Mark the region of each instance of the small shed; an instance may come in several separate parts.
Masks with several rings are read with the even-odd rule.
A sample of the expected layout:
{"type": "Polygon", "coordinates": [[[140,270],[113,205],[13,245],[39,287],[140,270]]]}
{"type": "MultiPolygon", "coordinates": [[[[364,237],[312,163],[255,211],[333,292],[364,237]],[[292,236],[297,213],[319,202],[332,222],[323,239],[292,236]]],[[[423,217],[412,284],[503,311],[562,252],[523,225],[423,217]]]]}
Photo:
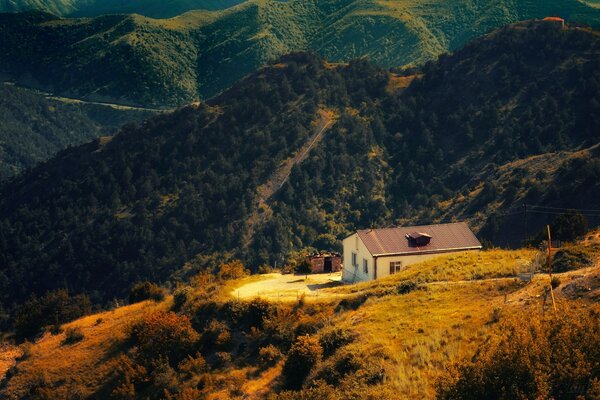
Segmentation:
{"type": "Polygon", "coordinates": [[[342,270],[342,258],[340,254],[336,253],[314,253],[307,258],[310,264],[312,273],[326,273],[337,272],[342,270]]]}

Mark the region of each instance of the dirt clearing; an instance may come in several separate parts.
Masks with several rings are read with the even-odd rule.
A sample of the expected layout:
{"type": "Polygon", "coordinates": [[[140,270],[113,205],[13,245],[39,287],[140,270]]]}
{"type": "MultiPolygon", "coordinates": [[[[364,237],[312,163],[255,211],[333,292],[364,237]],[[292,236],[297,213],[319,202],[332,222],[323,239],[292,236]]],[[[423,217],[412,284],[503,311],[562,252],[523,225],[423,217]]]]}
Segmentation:
{"type": "Polygon", "coordinates": [[[325,299],[337,297],[341,295],[328,290],[328,289],[342,285],[341,278],[341,272],[335,273],[313,274],[306,275],[271,273],[263,275],[261,280],[245,284],[233,290],[230,294],[236,298],[245,299],[249,299],[257,297],[278,301],[297,301],[304,293],[305,299],[325,299]]]}

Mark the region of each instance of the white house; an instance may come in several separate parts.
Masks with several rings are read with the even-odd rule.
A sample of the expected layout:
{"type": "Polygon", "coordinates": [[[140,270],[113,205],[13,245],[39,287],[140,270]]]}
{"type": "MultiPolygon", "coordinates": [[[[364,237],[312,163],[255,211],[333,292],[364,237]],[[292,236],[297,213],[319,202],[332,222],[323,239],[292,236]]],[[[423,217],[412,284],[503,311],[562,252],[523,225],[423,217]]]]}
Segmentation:
{"type": "Polygon", "coordinates": [[[426,260],[448,253],[480,250],[483,247],[465,222],[420,226],[359,230],[343,240],[343,261],[342,280],[346,282],[355,282],[373,280],[388,276],[403,269],[409,265],[426,260]]]}

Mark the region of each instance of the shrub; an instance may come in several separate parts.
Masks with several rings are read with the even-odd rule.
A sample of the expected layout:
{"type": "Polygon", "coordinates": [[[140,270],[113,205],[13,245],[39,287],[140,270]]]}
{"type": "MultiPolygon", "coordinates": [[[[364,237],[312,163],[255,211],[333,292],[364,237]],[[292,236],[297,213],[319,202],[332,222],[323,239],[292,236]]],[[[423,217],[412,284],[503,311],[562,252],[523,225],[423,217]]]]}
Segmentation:
{"type": "Polygon", "coordinates": [[[320,345],[322,346],[324,354],[327,357],[334,353],[337,349],[350,343],[354,341],[357,335],[353,332],[345,329],[337,328],[332,331],[326,333],[321,336],[320,341],[320,345]]]}
{"type": "Polygon", "coordinates": [[[217,275],[219,279],[224,280],[230,280],[242,278],[249,275],[249,270],[246,269],[243,264],[240,260],[234,260],[228,263],[224,263],[220,265],[217,275]]]}
{"type": "Polygon", "coordinates": [[[359,295],[343,299],[339,303],[336,308],[336,312],[344,310],[356,310],[368,299],[368,295],[362,294],[364,295],[359,295]]]}
{"type": "Polygon", "coordinates": [[[215,354],[216,366],[221,367],[223,367],[231,363],[232,359],[232,357],[230,353],[226,352],[218,352],[215,354]]]}
{"type": "Polygon", "coordinates": [[[114,371],[112,375],[112,390],[110,394],[110,398],[128,400],[136,398],[136,386],[147,379],[147,372],[146,368],[136,363],[129,357],[125,355],[121,355],[112,362],[112,370],[114,371]]]}
{"type": "Polygon", "coordinates": [[[297,338],[296,342],[292,346],[287,356],[282,372],[287,387],[293,389],[297,389],[301,387],[305,379],[313,368],[321,358],[323,351],[318,341],[315,337],[307,336],[302,336],[297,338]]]}
{"type": "Polygon", "coordinates": [[[207,367],[205,359],[198,353],[194,356],[188,355],[184,360],[179,363],[178,368],[179,372],[183,375],[188,379],[190,379],[194,376],[198,376],[206,371],[207,367]]]}
{"type": "Polygon", "coordinates": [[[248,311],[249,307],[248,302],[235,299],[226,302],[223,306],[222,310],[225,318],[233,324],[237,326],[241,321],[248,311]]]}
{"type": "Polygon", "coordinates": [[[182,309],[182,308],[188,301],[193,290],[190,286],[179,286],[173,293],[173,307],[174,311],[178,311],[182,309]]]}
{"type": "Polygon", "coordinates": [[[402,295],[403,294],[407,294],[417,289],[418,289],[418,285],[416,282],[412,281],[404,281],[406,282],[401,282],[397,287],[397,293],[402,295]]]}
{"type": "Polygon", "coordinates": [[[129,303],[131,304],[151,299],[157,302],[163,300],[165,296],[164,290],[157,285],[151,282],[147,281],[135,283],[130,292],[129,299],[129,303]]]}
{"type": "Polygon", "coordinates": [[[268,367],[273,365],[277,363],[283,356],[281,352],[278,348],[273,345],[269,344],[269,345],[260,348],[258,358],[260,364],[264,367],[268,367]]]}
{"type": "Polygon", "coordinates": [[[561,282],[559,278],[555,276],[553,276],[551,280],[551,285],[553,289],[555,289],[559,286],[561,282]]]}
{"type": "Polygon", "coordinates": [[[247,313],[249,325],[252,327],[262,328],[265,320],[274,314],[275,310],[273,305],[269,301],[259,298],[255,298],[249,303],[247,313]]]}
{"type": "Polygon", "coordinates": [[[591,266],[593,262],[591,258],[585,250],[574,247],[569,247],[557,251],[553,259],[552,266],[553,271],[558,272],[564,272],[572,270],[579,269],[591,266]]]}
{"type": "Polygon", "coordinates": [[[209,323],[207,327],[204,331],[202,337],[203,345],[210,348],[215,347],[218,349],[224,350],[230,348],[231,344],[231,333],[227,325],[224,323],[213,318],[209,323]]]}
{"type": "Polygon", "coordinates": [[[80,328],[78,327],[71,327],[66,330],[65,334],[65,339],[63,340],[63,344],[73,344],[83,340],[84,339],[84,335],[80,328]]]}
{"type": "Polygon", "coordinates": [[[147,315],[139,322],[132,327],[131,336],[144,358],[151,360],[155,360],[161,357],[166,357],[175,365],[185,357],[192,352],[199,338],[199,334],[194,330],[188,317],[178,315],[172,312],[164,312],[160,311],[147,315]]]}
{"type": "Polygon", "coordinates": [[[561,399],[594,398],[600,373],[597,363],[600,358],[600,305],[588,305],[580,308],[570,307],[568,313],[542,317],[537,314],[521,314],[514,317],[505,319],[489,337],[473,359],[463,361],[450,368],[450,372],[437,382],[438,399],[483,399],[550,398],[561,399]]]}

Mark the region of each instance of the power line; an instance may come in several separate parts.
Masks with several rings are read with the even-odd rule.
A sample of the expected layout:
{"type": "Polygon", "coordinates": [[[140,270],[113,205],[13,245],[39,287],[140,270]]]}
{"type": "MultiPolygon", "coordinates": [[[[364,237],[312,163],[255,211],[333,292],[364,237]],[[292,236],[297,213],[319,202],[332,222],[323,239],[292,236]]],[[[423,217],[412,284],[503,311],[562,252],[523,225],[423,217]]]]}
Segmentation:
{"type": "Polygon", "coordinates": [[[550,206],[533,205],[529,204],[525,204],[526,207],[538,208],[555,210],[572,211],[588,212],[595,213],[600,213],[600,209],[592,210],[594,209],[580,209],[571,207],[571,208],[554,207],[550,206]]]}

